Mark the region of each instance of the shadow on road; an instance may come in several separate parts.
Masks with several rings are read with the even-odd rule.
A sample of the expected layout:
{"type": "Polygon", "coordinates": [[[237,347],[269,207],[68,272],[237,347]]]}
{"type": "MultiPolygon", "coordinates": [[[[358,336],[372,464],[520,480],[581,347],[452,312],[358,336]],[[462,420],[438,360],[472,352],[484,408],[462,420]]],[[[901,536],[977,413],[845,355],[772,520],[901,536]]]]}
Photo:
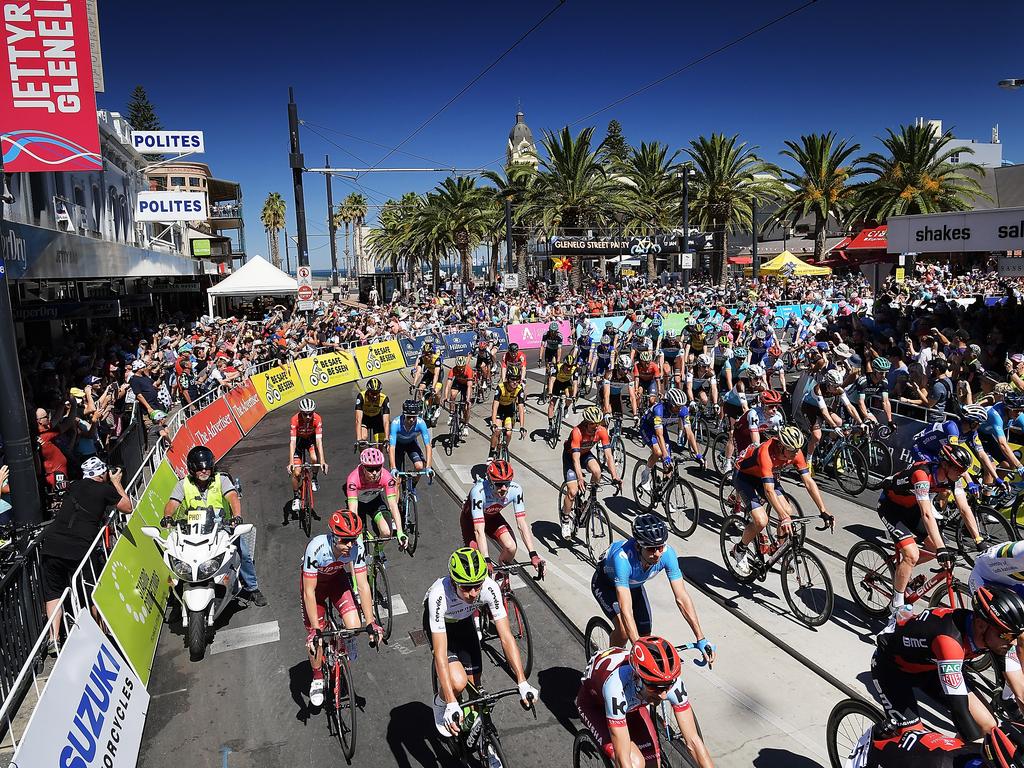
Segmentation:
{"type": "Polygon", "coordinates": [[[425,768],[439,768],[457,765],[442,743],[442,738],[435,728],[432,708],[423,702],[413,701],[391,709],[386,735],[387,742],[399,768],[412,768],[419,765],[425,768]]]}
{"type": "Polygon", "coordinates": [[[798,755],[784,749],[762,749],[751,765],[755,768],[823,768],[823,764],[802,755],[798,755]]]}
{"type": "Polygon", "coordinates": [[[567,731],[574,734],[577,729],[578,712],[575,700],[582,676],[580,669],[561,666],[545,668],[536,673],[541,702],[567,731]]]}

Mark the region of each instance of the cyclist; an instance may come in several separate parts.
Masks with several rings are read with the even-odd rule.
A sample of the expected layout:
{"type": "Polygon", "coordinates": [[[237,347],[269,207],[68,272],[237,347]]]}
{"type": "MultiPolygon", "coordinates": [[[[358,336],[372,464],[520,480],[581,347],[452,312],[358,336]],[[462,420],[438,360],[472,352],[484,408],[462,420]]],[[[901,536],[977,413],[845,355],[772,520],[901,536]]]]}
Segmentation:
{"type": "MultiPolygon", "coordinates": [[[[328,522],[328,532],[312,538],[306,547],[302,564],[300,599],[306,633],[306,646],[313,675],[309,693],[311,706],[320,707],[324,702],[323,645],[316,640],[325,627],[327,604],[333,605],[346,629],[360,628],[360,608],[366,625],[373,629],[375,643],[383,639],[383,630],[374,615],[374,604],[366,574],[366,558],[362,537],[363,525],[360,517],[346,508],[333,513],[328,522]],[[359,592],[359,608],[353,594],[353,583],[359,592]]],[[[350,660],[356,661],[357,648],[353,637],[347,641],[350,660]]]]}
{"type": "Polygon", "coordinates": [[[765,359],[764,366],[766,373],[766,384],[771,389],[773,384],[773,379],[777,376],[779,381],[779,385],[778,389],[783,392],[787,392],[786,379],[786,366],[782,357],[782,347],[776,344],[768,348],[765,359]]]}
{"type": "Polygon", "coordinates": [[[732,350],[732,355],[724,361],[719,372],[719,388],[727,392],[735,388],[736,383],[745,376],[750,363],[747,347],[737,346],[732,350]]]}
{"type": "Polygon", "coordinates": [[[591,583],[591,590],[601,609],[614,626],[610,639],[611,645],[624,648],[627,642],[634,643],[642,636],[651,634],[653,616],[644,585],[662,571],[666,574],[679,612],[691,628],[700,650],[712,664],[715,660],[714,647],[705,639],[695,607],[685,587],[675,549],[668,544],[668,526],[659,516],[650,513],[637,516],[632,523],[632,538],[613,542],[597,564],[591,583]]]}
{"type": "Polygon", "coordinates": [[[432,448],[430,430],[420,415],[422,411],[422,402],[407,399],[403,404],[402,419],[392,420],[389,438],[388,457],[392,471],[404,469],[406,456],[411,460],[415,471],[430,470],[432,466],[432,448]]]}
{"type": "Polygon", "coordinates": [[[518,344],[513,342],[509,344],[506,351],[501,360],[503,379],[506,374],[509,367],[517,367],[522,371],[526,371],[527,362],[525,353],[521,351],[518,344]]]}
{"type": "MultiPolygon", "coordinates": [[[[443,395],[443,402],[449,403],[453,413],[456,406],[462,409],[462,423],[461,432],[464,437],[468,432],[470,413],[470,404],[472,400],[475,374],[468,364],[466,356],[459,356],[455,359],[453,368],[449,372],[443,395]],[[450,404],[453,390],[459,392],[461,396],[460,402],[450,404]]],[[[449,425],[451,422],[451,417],[449,417],[449,425]]]]}
{"type": "Polygon", "coordinates": [[[575,402],[577,396],[578,382],[576,378],[577,360],[574,354],[570,351],[561,362],[551,368],[548,375],[546,391],[548,398],[548,408],[547,412],[549,424],[553,418],[555,407],[555,397],[564,396],[568,389],[569,394],[567,399],[571,402],[575,402]]]}
{"type": "Polygon", "coordinates": [[[628,394],[632,414],[637,415],[637,399],[632,372],[633,367],[628,355],[619,355],[614,368],[608,370],[601,382],[602,386],[601,397],[602,409],[604,413],[609,414],[614,413],[623,414],[622,403],[623,394],[628,394]]]}
{"type": "Polygon", "coordinates": [[[657,636],[645,636],[638,639],[631,650],[613,647],[596,654],[589,662],[576,698],[576,705],[582,720],[598,746],[617,768],[638,768],[662,765],[658,737],[650,713],[650,706],[667,700],[672,708],[677,727],[689,752],[700,768],[713,768],[714,764],[696,726],[696,721],[681,676],[681,663],[677,650],[667,641],[657,636]]]}
{"type": "MultiPolygon", "coordinates": [[[[681,387],[685,359],[682,354],[682,344],[677,330],[666,329],[663,341],[660,348],[663,376],[666,382],[671,378],[671,386],[681,387]]],[[[667,382],[665,386],[670,386],[667,382]]]]}
{"type": "Polygon", "coordinates": [[[894,615],[904,607],[904,594],[915,566],[934,557],[944,566],[951,568],[955,561],[955,551],[945,548],[936,518],[932,497],[936,494],[953,492],[956,503],[972,535],[977,542],[977,529],[962,486],[958,481],[971,463],[970,453],[962,446],[947,443],[940,448],[937,462],[918,462],[886,479],[878,502],[877,513],[893,541],[900,557],[893,579],[893,594],[891,608],[894,615]],[[923,552],[920,548],[921,544],[927,544],[929,548],[923,552]]]}
{"type": "Polygon", "coordinates": [[[510,670],[517,683],[523,707],[532,707],[539,693],[526,679],[517,643],[512,635],[500,588],[489,575],[484,556],[475,549],[464,547],[455,551],[449,560],[448,574],[434,582],[427,591],[424,599],[422,625],[431,645],[438,690],[433,699],[435,726],[444,735],[457,735],[460,727],[456,718],[462,715],[458,701],[470,680],[479,689],[482,672],[482,653],[474,618],[481,603],[490,613],[510,670]]]}
{"type": "Polygon", "coordinates": [[[621,492],[621,480],[618,476],[610,446],[610,436],[603,424],[604,416],[599,408],[592,406],[584,410],[582,421],[572,429],[569,437],[564,443],[562,455],[563,476],[567,483],[561,511],[561,530],[563,538],[568,539],[572,534],[571,509],[581,484],[586,485],[586,474],[583,468],[585,464],[595,486],[600,482],[602,474],[601,463],[593,452],[594,448],[598,446],[604,451],[604,466],[607,467],[613,482],[617,487],[617,492],[621,492]]]}
{"type": "Polygon", "coordinates": [[[581,329],[576,339],[574,353],[578,362],[580,372],[588,376],[593,369],[594,346],[589,321],[582,324],[581,329]]]}
{"type": "Polygon", "coordinates": [[[915,727],[920,721],[916,691],[921,691],[942,706],[940,714],[950,718],[958,735],[966,741],[972,741],[997,726],[994,717],[969,688],[963,665],[987,651],[1002,657],[1024,630],[1024,600],[1013,591],[999,587],[983,587],[973,596],[971,609],[934,608],[916,616],[904,612],[894,624],[878,635],[871,665],[872,680],[885,710],[886,722],[880,727],[883,733],[915,727]]]}
{"type": "Polygon", "coordinates": [[[511,507],[518,528],[529,553],[531,563],[540,576],[543,572],[544,561],[536,551],[527,519],[522,487],[513,480],[514,474],[512,467],[507,461],[497,460],[488,465],[484,476],[475,482],[462,508],[460,522],[464,545],[477,549],[484,554],[487,564],[492,562],[488,554],[487,537],[495,540],[501,548],[499,562],[506,565],[514,562],[517,549],[515,534],[502,515],[504,509],[511,507]]]}
{"type": "Polygon", "coordinates": [[[723,405],[723,411],[729,420],[729,428],[725,451],[727,461],[731,461],[735,451],[735,441],[734,434],[738,423],[750,409],[750,399],[756,398],[759,392],[765,388],[764,379],[764,370],[758,365],[743,366],[738,370],[734,385],[728,389],[722,399],[723,405]]]}
{"type": "Polygon", "coordinates": [[[653,353],[648,349],[644,349],[637,354],[638,361],[635,365],[633,373],[635,378],[638,394],[644,393],[647,395],[648,405],[653,403],[659,395],[661,380],[661,367],[653,361],[653,353]]]}
{"type": "Polygon", "coordinates": [[[823,520],[832,525],[835,519],[827,510],[821,493],[810,474],[802,449],[805,435],[797,426],[786,426],[781,429],[778,436],[748,447],[737,459],[737,468],[733,475],[733,485],[749,508],[751,520],[745,528],[740,540],[730,553],[737,572],[744,576],[750,573],[749,546],[768,524],[769,520],[766,504],[779,515],[779,529],[784,533],[790,530],[791,507],[785,495],[776,491],[776,474],[788,466],[795,467],[805,488],[815,504],[823,520]]]}
{"type": "Polygon", "coordinates": [[[749,408],[743,416],[737,420],[733,435],[736,453],[742,453],[749,445],[758,445],[769,436],[776,434],[783,426],[785,422],[781,412],[782,394],[774,390],[766,390],[760,394],[760,405],[749,408]]]}
{"type": "Polygon", "coordinates": [[[517,366],[512,366],[505,370],[505,379],[495,388],[491,416],[492,434],[488,457],[488,461],[492,460],[497,450],[500,432],[504,429],[506,442],[511,441],[511,428],[517,420],[519,424],[520,439],[525,438],[525,388],[521,381],[521,369],[517,366]]]}
{"type": "Polygon", "coordinates": [[[706,334],[702,326],[692,321],[687,323],[686,330],[687,335],[686,338],[685,353],[689,362],[694,358],[704,353],[707,342],[706,334]]]}
{"type": "Polygon", "coordinates": [[[561,358],[563,339],[557,322],[551,322],[542,337],[541,344],[538,354],[538,366],[542,366],[547,370],[549,374],[553,367],[557,365],[561,358]]]}
{"type": "MultiPolygon", "coordinates": [[[[971,593],[975,594],[980,588],[997,586],[1011,590],[1024,598],[1024,541],[1017,541],[992,546],[976,558],[968,583],[971,593]]],[[[1021,656],[1024,652],[1024,646],[1019,638],[1014,652],[1008,652],[1004,659],[993,659],[1000,665],[1005,681],[1003,692],[1003,701],[1014,699],[1019,703],[1024,701],[1024,672],[1022,668],[1021,656]]]]}
{"type": "Polygon", "coordinates": [[[878,423],[878,419],[867,407],[867,397],[879,398],[889,427],[895,429],[889,393],[889,388],[886,376],[891,368],[891,362],[886,357],[875,357],[869,363],[869,369],[866,375],[859,376],[846,390],[847,396],[855,405],[863,420],[878,423]]]}
{"type": "Polygon", "coordinates": [[[390,430],[390,402],[388,396],[383,393],[382,383],[378,377],[371,377],[367,382],[365,389],[361,390],[357,396],[355,403],[355,431],[357,440],[383,440],[390,430]]]}
{"type": "Polygon", "coordinates": [[[862,737],[850,757],[848,765],[869,768],[1024,768],[1024,725],[1006,721],[988,732],[980,744],[967,742],[957,737],[951,737],[939,732],[928,730],[922,724],[890,734],[883,728],[871,727],[862,737]]]}
{"type": "MultiPolygon", "coordinates": [[[[398,493],[397,484],[391,473],[384,469],[384,455],[378,448],[365,448],[360,454],[359,465],[349,475],[346,482],[347,509],[362,520],[372,519],[377,533],[382,537],[391,536],[391,530],[385,517],[385,510],[390,513],[394,526],[395,537],[399,542],[400,547],[404,549],[407,543],[407,536],[403,530],[401,517],[397,503],[398,493]]],[[[363,527],[369,530],[369,526],[364,522],[363,527]]]]}
{"type": "Polygon", "coordinates": [[[478,343],[475,355],[475,373],[481,387],[490,386],[493,366],[495,358],[495,350],[496,346],[493,340],[489,338],[482,338],[478,343]]]}
{"type": "MultiPolygon", "coordinates": [[[[313,463],[319,463],[326,475],[328,469],[323,444],[323,426],[322,419],[316,411],[316,402],[310,398],[304,398],[299,401],[299,412],[293,415],[290,422],[289,460],[293,491],[292,512],[298,512],[301,506],[299,486],[299,477],[302,463],[308,459],[313,463]]],[[[318,468],[314,468],[312,474],[313,491],[318,491],[318,468]]]]}
{"type": "Polygon", "coordinates": [[[663,399],[647,410],[641,417],[639,424],[640,436],[645,445],[650,446],[650,454],[641,475],[640,489],[646,493],[650,493],[651,473],[660,462],[668,470],[672,464],[671,448],[665,429],[673,423],[679,423],[679,436],[677,440],[677,448],[682,449],[685,438],[699,465],[703,460],[688,420],[689,411],[685,404],[684,396],[681,390],[673,388],[668,391],[663,399]]]}
{"type": "Polygon", "coordinates": [[[806,454],[808,463],[813,463],[813,453],[822,436],[821,422],[831,428],[838,430],[843,426],[843,418],[829,407],[828,400],[834,400],[833,405],[842,405],[853,420],[859,424],[862,420],[860,414],[856,411],[843,387],[843,375],[838,369],[829,369],[805,390],[801,405],[801,413],[807,418],[810,428],[810,437],[808,441],[806,454]]]}
{"type": "Polygon", "coordinates": [[[1024,467],[1008,443],[1006,432],[1012,427],[1024,431],[1024,393],[1011,392],[1004,396],[1004,400],[989,407],[986,420],[979,429],[979,435],[986,452],[1001,465],[1015,468],[1018,478],[1024,478],[1024,467]]]}
{"type": "Polygon", "coordinates": [[[699,402],[703,405],[710,403],[714,405],[718,405],[718,391],[716,378],[713,373],[711,357],[705,353],[698,355],[691,370],[687,372],[685,377],[687,398],[690,403],[699,402]]]}
{"type": "Polygon", "coordinates": [[[413,388],[417,395],[417,399],[426,398],[428,404],[434,407],[438,405],[437,391],[440,384],[437,374],[441,363],[441,354],[435,351],[433,342],[425,341],[422,346],[412,373],[413,388]]]}
{"type": "Polygon", "coordinates": [[[603,377],[612,365],[612,360],[615,350],[611,335],[606,334],[601,337],[600,343],[594,349],[594,359],[593,372],[596,377],[603,377]]]}
{"type": "Polygon", "coordinates": [[[957,417],[950,417],[945,421],[928,425],[914,437],[910,450],[912,462],[924,461],[934,463],[943,444],[947,443],[964,445],[973,451],[982,467],[985,481],[1002,483],[996,472],[996,465],[983,446],[978,431],[987,418],[987,409],[983,406],[971,404],[963,407],[963,413],[957,417]]]}

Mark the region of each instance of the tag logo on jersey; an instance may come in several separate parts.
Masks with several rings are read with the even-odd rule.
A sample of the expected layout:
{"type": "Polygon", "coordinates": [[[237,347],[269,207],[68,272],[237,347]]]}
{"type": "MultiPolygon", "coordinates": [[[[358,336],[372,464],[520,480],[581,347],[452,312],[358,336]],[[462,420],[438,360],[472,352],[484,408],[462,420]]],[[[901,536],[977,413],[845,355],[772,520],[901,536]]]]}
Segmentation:
{"type": "Polygon", "coordinates": [[[943,662],[939,664],[939,670],[940,678],[946,687],[950,689],[957,689],[961,687],[964,682],[961,665],[959,662],[943,662]]]}
{"type": "Polygon", "coordinates": [[[904,636],[901,641],[905,647],[914,648],[927,648],[927,643],[923,638],[908,637],[904,636]]]}

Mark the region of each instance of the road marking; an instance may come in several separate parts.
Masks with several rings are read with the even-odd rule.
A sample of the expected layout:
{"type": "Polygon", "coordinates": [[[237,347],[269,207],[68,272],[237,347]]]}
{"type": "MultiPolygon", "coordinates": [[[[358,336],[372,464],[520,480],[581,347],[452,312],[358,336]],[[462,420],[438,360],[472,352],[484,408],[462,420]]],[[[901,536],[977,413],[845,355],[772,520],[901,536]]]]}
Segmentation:
{"type": "Polygon", "coordinates": [[[392,594],[392,616],[396,616],[406,614],[408,613],[408,609],[404,600],[400,594],[392,594]]]}
{"type": "Polygon", "coordinates": [[[475,483],[475,479],[472,473],[472,465],[456,464],[452,463],[449,467],[455,472],[461,483],[468,485],[472,485],[475,483]]]}
{"type": "Polygon", "coordinates": [[[186,688],[182,688],[174,690],[160,693],[150,695],[151,700],[157,698],[164,696],[177,694],[185,692],[189,689],[186,688]]]}
{"type": "Polygon", "coordinates": [[[210,653],[214,654],[272,642],[277,642],[280,638],[278,622],[276,620],[248,626],[218,631],[210,648],[210,653]]]}

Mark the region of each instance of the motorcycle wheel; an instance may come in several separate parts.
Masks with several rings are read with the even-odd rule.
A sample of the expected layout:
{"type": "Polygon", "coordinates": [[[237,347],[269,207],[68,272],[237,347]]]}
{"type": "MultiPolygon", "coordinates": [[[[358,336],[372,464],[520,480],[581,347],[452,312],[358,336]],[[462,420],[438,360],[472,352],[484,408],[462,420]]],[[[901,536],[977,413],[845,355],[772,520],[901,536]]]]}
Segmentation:
{"type": "Polygon", "coordinates": [[[189,610],[187,613],[187,639],[191,661],[195,662],[201,660],[205,653],[207,637],[206,626],[206,616],[205,611],[193,611],[189,610]]]}

